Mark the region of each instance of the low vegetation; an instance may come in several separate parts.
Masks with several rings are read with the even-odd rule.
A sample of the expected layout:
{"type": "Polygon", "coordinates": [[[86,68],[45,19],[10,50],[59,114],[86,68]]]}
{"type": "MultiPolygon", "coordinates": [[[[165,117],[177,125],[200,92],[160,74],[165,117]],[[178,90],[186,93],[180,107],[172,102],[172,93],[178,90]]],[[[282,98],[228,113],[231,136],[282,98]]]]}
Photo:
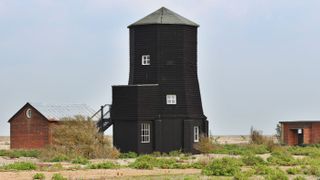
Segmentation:
{"type": "Polygon", "coordinates": [[[91,169],[115,169],[120,167],[120,166],[112,162],[104,162],[102,163],[92,164],[88,167],[91,169]]]}
{"type": "Polygon", "coordinates": [[[11,164],[5,165],[1,167],[0,168],[6,170],[36,170],[37,168],[37,167],[34,163],[28,162],[16,162],[11,164]]]}
{"type": "Polygon", "coordinates": [[[12,158],[27,157],[31,157],[38,158],[40,154],[40,151],[36,150],[0,150],[0,156],[4,156],[12,158]]]}
{"type": "Polygon", "coordinates": [[[44,180],[45,179],[45,175],[42,173],[37,173],[33,176],[33,180],[44,180]]]}

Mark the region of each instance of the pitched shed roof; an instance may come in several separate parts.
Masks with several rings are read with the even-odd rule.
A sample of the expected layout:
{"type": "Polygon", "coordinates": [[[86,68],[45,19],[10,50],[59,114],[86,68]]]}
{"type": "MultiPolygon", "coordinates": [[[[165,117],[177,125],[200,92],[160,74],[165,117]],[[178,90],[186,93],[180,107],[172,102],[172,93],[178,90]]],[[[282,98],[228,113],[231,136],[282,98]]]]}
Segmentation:
{"type": "Polygon", "coordinates": [[[194,26],[198,27],[199,25],[189,20],[170,10],[164,7],[163,7],[150,14],[134,23],[128,26],[129,27],[140,25],[155,24],[172,24],[185,25],[194,26]]]}
{"type": "Polygon", "coordinates": [[[53,104],[35,103],[30,103],[30,105],[34,107],[36,109],[49,120],[59,120],[62,118],[69,117],[73,117],[78,115],[86,117],[92,117],[90,116],[94,115],[95,111],[87,105],[85,104],[53,104]]]}

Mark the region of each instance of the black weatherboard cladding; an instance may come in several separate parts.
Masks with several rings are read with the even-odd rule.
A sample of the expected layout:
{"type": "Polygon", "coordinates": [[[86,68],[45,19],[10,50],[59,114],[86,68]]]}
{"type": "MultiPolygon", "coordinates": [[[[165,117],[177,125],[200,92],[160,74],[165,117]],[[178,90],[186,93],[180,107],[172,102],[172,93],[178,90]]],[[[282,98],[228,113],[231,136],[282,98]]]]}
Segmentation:
{"type": "Polygon", "coordinates": [[[174,24],[173,17],[177,15],[167,9],[160,9],[146,21],[143,19],[134,24],[130,26],[130,62],[129,85],[125,86],[113,86],[113,101],[111,113],[111,117],[114,124],[114,145],[124,152],[133,151],[140,153],[150,153],[153,151],[167,152],[180,149],[186,152],[194,152],[193,127],[199,125],[201,134],[208,135],[208,122],[203,113],[197,74],[197,26],[185,20],[174,24]],[[151,139],[150,143],[140,143],[141,139],[140,124],[146,122],[151,124],[151,139]],[[156,19],[155,23],[150,23],[154,17],[158,15],[162,17],[167,11],[169,24],[164,24],[156,19]],[[173,105],[166,104],[166,95],[175,94],[177,98],[177,104],[173,105]],[[151,65],[142,65],[142,55],[150,55],[151,65]]]}

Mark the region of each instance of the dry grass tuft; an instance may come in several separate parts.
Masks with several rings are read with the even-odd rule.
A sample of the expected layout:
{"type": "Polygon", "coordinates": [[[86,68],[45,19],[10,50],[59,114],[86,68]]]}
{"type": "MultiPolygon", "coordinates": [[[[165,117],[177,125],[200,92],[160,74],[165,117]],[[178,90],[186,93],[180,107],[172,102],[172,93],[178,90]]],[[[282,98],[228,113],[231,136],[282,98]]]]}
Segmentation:
{"type": "Polygon", "coordinates": [[[77,116],[73,118],[66,118],[62,119],[60,123],[53,128],[52,136],[53,140],[53,144],[43,150],[41,155],[42,159],[46,160],[50,160],[59,157],[65,157],[70,160],[80,156],[90,159],[95,158],[117,158],[120,153],[115,149],[111,146],[111,142],[100,133],[99,133],[95,123],[81,116],[77,116]]]}

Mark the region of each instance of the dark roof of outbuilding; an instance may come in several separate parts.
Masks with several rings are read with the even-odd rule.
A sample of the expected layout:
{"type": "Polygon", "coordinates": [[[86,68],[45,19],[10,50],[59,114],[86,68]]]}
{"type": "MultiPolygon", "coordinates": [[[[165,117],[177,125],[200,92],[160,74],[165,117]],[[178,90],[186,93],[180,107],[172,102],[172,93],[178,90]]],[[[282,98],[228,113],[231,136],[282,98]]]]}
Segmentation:
{"type": "Polygon", "coordinates": [[[164,7],[163,7],[150,14],[134,23],[128,26],[129,28],[133,26],[143,25],[154,24],[172,24],[185,25],[194,26],[198,27],[199,25],[189,20],[170,10],[164,7]]]}

